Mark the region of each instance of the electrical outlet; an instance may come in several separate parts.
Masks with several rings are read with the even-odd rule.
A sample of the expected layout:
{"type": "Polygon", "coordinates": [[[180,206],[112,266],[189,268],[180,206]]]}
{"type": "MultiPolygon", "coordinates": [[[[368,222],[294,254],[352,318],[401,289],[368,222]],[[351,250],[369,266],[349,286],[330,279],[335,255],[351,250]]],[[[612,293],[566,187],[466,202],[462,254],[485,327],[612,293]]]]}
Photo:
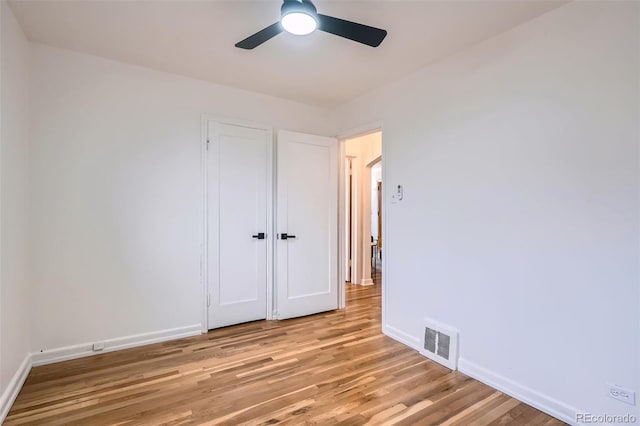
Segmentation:
{"type": "Polygon", "coordinates": [[[100,351],[104,349],[105,347],[105,346],[104,342],[97,342],[93,344],[93,351],[100,351]]]}
{"type": "Polygon", "coordinates": [[[607,384],[607,395],[613,398],[631,405],[635,405],[635,391],[628,389],[623,388],[619,386],[611,384],[607,384]]]}

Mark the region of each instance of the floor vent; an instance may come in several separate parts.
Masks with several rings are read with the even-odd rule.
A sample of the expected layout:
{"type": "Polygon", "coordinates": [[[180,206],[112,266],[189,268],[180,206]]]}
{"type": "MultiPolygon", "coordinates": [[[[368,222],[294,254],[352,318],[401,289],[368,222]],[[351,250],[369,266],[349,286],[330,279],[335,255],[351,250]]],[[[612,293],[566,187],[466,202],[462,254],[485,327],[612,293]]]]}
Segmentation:
{"type": "Polygon", "coordinates": [[[453,370],[457,370],[458,348],[458,331],[450,327],[429,319],[425,319],[424,336],[422,354],[427,357],[453,370]]]}

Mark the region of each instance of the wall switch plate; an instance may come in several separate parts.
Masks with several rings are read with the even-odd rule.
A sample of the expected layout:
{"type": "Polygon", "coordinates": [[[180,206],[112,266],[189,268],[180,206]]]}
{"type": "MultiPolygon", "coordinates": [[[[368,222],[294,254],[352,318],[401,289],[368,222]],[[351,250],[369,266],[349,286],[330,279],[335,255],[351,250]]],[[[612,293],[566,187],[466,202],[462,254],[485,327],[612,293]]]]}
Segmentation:
{"type": "Polygon", "coordinates": [[[635,391],[611,384],[607,384],[607,395],[613,398],[631,405],[635,405],[635,391]]]}
{"type": "Polygon", "coordinates": [[[93,344],[93,351],[100,351],[104,349],[105,347],[105,346],[104,342],[98,342],[93,344]]]}
{"type": "Polygon", "coordinates": [[[391,195],[392,201],[394,204],[402,200],[403,198],[403,186],[401,185],[397,185],[395,189],[392,193],[391,195]]]}

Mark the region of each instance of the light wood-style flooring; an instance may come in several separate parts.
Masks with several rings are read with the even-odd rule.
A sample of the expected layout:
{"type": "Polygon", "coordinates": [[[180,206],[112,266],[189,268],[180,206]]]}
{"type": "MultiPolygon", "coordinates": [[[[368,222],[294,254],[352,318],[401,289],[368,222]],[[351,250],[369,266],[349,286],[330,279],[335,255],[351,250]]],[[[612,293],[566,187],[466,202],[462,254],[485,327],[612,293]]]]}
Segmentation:
{"type": "Polygon", "coordinates": [[[423,357],[413,350],[381,334],[380,307],[380,285],[361,287],[348,285],[348,308],[344,310],[279,322],[256,322],[215,330],[205,335],[33,368],[6,421],[7,426],[20,424],[129,425],[191,424],[206,425],[364,425],[560,425],[564,423],[464,375],[450,370],[423,357]]]}

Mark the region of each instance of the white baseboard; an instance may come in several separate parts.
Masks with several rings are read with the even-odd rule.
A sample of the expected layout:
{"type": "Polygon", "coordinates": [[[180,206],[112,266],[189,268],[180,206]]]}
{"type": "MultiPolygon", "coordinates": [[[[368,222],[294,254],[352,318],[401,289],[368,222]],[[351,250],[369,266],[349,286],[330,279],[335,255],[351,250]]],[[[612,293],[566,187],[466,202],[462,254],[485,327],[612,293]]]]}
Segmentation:
{"type": "Polygon", "coordinates": [[[102,351],[92,351],[93,343],[87,343],[33,353],[27,355],[5,390],[0,397],[0,424],[2,424],[21,389],[32,367],[104,353],[171,340],[203,334],[201,323],[189,326],[176,328],[106,340],[104,341],[105,347],[102,351]]]}
{"type": "MultiPolygon", "coordinates": [[[[576,414],[585,411],[579,410],[564,403],[527,387],[512,380],[481,367],[463,358],[459,358],[458,363],[458,370],[462,373],[533,407],[565,422],[572,425],[576,425],[576,414]]],[[[387,324],[383,324],[382,329],[382,333],[405,345],[420,352],[420,339],[396,328],[387,324]]]]}
{"type": "Polygon", "coordinates": [[[536,391],[477,365],[460,357],[458,364],[458,368],[460,372],[527,404],[532,406],[539,410],[544,412],[569,424],[576,425],[576,414],[583,411],[536,391]]]}
{"type": "MultiPolygon", "coordinates": [[[[87,343],[29,354],[22,363],[0,398],[0,424],[3,422],[25,381],[32,367],[73,359],[176,339],[198,335],[202,334],[201,324],[123,337],[104,341],[105,345],[104,351],[92,351],[92,343],[87,343]]],[[[572,425],[576,424],[576,414],[582,411],[511,380],[477,365],[460,357],[458,364],[459,371],[479,381],[561,420],[572,425]]],[[[420,339],[389,325],[383,325],[382,332],[393,339],[420,352],[420,339]]]]}
{"type": "Polygon", "coordinates": [[[28,353],[24,360],[21,364],[5,390],[0,397],[0,424],[3,423],[22,387],[32,367],[31,355],[28,353]]]}
{"type": "Polygon", "coordinates": [[[135,347],[202,334],[202,324],[194,324],[194,325],[123,337],[103,341],[105,345],[104,349],[99,351],[93,351],[93,342],[69,346],[55,349],[32,353],[31,362],[34,367],[47,364],[90,356],[135,347]]]}
{"type": "Polygon", "coordinates": [[[360,281],[362,282],[358,285],[365,286],[369,286],[374,285],[374,283],[373,279],[369,278],[364,278],[360,281]]]}
{"type": "Polygon", "coordinates": [[[382,325],[382,332],[389,337],[412,348],[420,352],[420,339],[416,337],[402,331],[392,326],[388,325],[382,325]]]}

